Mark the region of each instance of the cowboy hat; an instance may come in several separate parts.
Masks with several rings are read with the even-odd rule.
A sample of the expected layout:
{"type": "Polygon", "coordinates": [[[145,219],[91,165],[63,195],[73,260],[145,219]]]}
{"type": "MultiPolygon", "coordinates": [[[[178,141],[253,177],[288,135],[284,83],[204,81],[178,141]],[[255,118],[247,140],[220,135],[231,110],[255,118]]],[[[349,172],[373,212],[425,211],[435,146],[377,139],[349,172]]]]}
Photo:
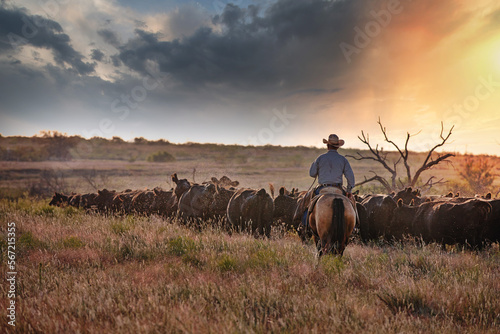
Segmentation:
{"type": "Polygon", "coordinates": [[[323,138],[323,143],[331,145],[335,147],[339,147],[344,145],[345,141],[341,139],[335,134],[330,134],[328,138],[328,140],[324,139],[323,138]]]}

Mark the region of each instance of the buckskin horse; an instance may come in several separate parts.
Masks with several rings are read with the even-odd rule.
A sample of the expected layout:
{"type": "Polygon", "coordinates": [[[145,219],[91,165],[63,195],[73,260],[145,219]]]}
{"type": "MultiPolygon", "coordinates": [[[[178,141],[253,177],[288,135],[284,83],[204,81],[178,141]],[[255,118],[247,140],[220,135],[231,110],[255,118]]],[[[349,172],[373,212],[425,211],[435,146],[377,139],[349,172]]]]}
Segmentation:
{"type": "Polygon", "coordinates": [[[309,213],[307,218],[308,224],[308,228],[311,229],[320,256],[329,253],[342,256],[356,222],[356,212],[350,199],[343,195],[335,192],[320,193],[320,194],[311,200],[309,207],[309,213]]]}

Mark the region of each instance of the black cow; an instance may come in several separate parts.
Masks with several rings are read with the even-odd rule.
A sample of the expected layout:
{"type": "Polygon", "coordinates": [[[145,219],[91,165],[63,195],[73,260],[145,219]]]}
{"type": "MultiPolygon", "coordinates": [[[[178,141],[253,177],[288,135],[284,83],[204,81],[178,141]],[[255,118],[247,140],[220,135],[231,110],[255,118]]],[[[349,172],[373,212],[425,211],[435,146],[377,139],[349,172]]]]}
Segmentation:
{"type": "Polygon", "coordinates": [[[398,209],[394,211],[394,216],[391,223],[391,227],[399,227],[400,231],[407,232],[421,238],[426,242],[440,242],[443,246],[446,244],[457,244],[468,245],[472,247],[481,247],[484,240],[484,234],[487,229],[487,221],[493,207],[487,201],[476,199],[470,199],[462,203],[444,202],[425,202],[418,206],[408,206],[398,205],[398,209]]]}
{"type": "Polygon", "coordinates": [[[383,237],[389,240],[391,236],[387,234],[389,225],[392,219],[393,212],[396,207],[396,203],[390,195],[372,195],[361,203],[366,210],[367,219],[365,221],[360,223],[360,233],[364,241],[376,239],[383,237]]]}

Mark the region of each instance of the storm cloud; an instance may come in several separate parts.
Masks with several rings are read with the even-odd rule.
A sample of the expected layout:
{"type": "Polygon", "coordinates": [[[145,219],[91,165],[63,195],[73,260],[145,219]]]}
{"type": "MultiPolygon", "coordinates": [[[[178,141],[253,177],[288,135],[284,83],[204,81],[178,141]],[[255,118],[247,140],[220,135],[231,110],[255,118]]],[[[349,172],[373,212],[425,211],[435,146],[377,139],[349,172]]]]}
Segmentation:
{"type": "Polygon", "coordinates": [[[70,66],[83,76],[94,72],[95,63],[91,63],[85,62],[83,56],[71,46],[71,41],[69,36],[63,32],[61,25],[57,22],[37,15],[29,15],[26,10],[17,8],[9,9],[4,6],[0,7],[0,35],[5,42],[1,44],[0,52],[5,53],[9,53],[14,52],[26,45],[30,45],[39,48],[51,50],[55,61],[58,63],[64,63],[70,66]],[[7,39],[9,43],[5,43],[7,39]]]}
{"type": "MultiPolygon", "coordinates": [[[[463,102],[478,83],[478,77],[486,78],[496,73],[490,62],[497,47],[500,6],[495,1],[481,0],[474,4],[449,0],[335,0],[272,0],[218,1],[215,10],[212,1],[189,2],[172,0],[167,3],[154,0],[145,5],[130,1],[94,0],[75,3],[61,2],[57,13],[47,16],[38,0],[19,0],[17,7],[10,2],[2,2],[0,9],[0,117],[11,120],[0,132],[5,133],[5,127],[20,119],[31,129],[59,124],[64,127],[53,129],[80,133],[97,128],[103,119],[111,119],[115,129],[112,135],[164,137],[173,141],[220,141],[228,143],[246,143],[246,138],[268,128],[277,108],[295,116],[286,129],[264,143],[316,145],[321,142],[316,133],[342,129],[349,144],[356,142],[360,129],[378,133],[376,121],[379,116],[398,131],[416,133],[434,123],[439,124],[451,105],[463,102]],[[347,56],[341,45],[349,45],[357,49],[347,56]]],[[[480,104],[474,118],[463,119],[462,126],[472,128],[478,118],[493,124],[496,119],[488,114],[496,100],[493,92],[490,99],[480,104]]]]}
{"type": "Polygon", "coordinates": [[[249,91],[276,91],[287,92],[291,90],[320,88],[334,77],[342,75],[346,68],[344,57],[338,45],[341,41],[352,39],[352,25],[359,16],[359,1],[338,1],[334,2],[320,1],[299,1],[281,0],[263,11],[254,5],[244,9],[229,3],[222,13],[213,18],[214,27],[202,27],[189,36],[171,41],[162,41],[160,35],[136,29],[136,37],[128,41],[120,47],[119,57],[126,66],[135,71],[145,73],[146,65],[149,61],[157,62],[161,71],[169,73],[182,84],[190,87],[195,86],[215,84],[224,84],[249,91]]]}

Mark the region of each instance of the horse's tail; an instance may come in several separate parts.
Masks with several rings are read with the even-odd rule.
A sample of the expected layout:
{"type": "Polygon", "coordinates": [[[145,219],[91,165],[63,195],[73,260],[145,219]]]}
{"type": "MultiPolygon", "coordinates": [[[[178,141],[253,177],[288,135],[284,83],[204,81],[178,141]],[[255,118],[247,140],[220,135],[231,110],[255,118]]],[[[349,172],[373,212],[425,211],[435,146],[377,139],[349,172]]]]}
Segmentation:
{"type": "Polygon", "coordinates": [[[335,250],[340,250],[342,245],[345,234],[346,229],[346,225],[345,221],[344,212],[345,209],[343,199],[339,198],[334,198],[332,208],[333,209],[332,216],[332,233],[333,233],[330,246],[335,250]]]}

